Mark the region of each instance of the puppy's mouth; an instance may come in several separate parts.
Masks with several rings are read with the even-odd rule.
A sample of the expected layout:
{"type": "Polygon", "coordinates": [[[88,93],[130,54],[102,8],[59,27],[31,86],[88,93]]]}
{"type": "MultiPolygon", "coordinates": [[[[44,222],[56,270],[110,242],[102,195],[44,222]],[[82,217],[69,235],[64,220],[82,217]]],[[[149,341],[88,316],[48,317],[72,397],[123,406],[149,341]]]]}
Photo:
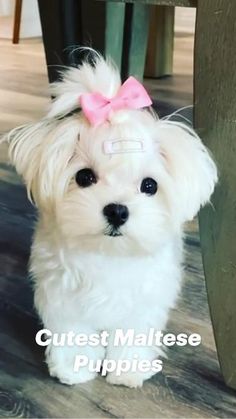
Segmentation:
{"type": "Polygon", "coordinates": [[[113,237],[117,237],[122,236],[122,234],[120,230],[118,229],[120,228],[110,227],[110,226],[105,230],[104,235],[106,236],[113,237]]]}

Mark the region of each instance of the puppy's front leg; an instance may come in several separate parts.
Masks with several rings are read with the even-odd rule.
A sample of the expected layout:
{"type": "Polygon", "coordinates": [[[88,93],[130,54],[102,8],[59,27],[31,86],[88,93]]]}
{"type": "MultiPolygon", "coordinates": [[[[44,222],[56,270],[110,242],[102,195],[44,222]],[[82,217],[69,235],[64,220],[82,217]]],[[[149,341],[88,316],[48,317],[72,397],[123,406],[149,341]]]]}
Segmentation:
{"type": "MultiPolygon", "coordinates": [[[[164,353],[157,347],[153,346],[146,346],[124,345],[114,346],[114,339],[116,331],[114,331],[110,337],[106,355],[106,359],[115,360],[117,366],[115,371],[108,373],[106,379],[109,383],[117,385],[124,385],[131,388],[142,387],[144,381],[151,377],[161,370],[158,357],[164,353]],[[156,367],[152,366],[156,361],[156,367]]],[[[148,333],[148,329],[140,331],[140,330],[135,333],[148,333]]],[[[125,333],[128,331],[124,329],[123,332],[125,333]]]]}
{"type": "MultiPolygon", "coordinates": [[[[92,347],[87,344],[84,346],[74,344],[70,344],[74,339],[72,338],[70,342],[66,341],[65,345],[60,346],[55,345],[51,341],[46,350],[46,360],[49,370],[51,376],[58,378],[61,382],[69,385],[86,382],[95,378],[98,372],[89,371],[89,361],[94,361],[94,365],[97,360],[104,359],[105,350],[102,345],[92,347]],[[81,366],[77,371],[75,367],[76,356],[82,356],[88,361],[85,366],[81,366]]],[[[58,334],[59,338],[63,335],[67,337],[69,332],[73,332],[73,336],[82,333],[88,336],[91,334],[97,332],[91,326],[77,319],[76,310],[74,310],[70,301],[66,301],[58,303],[57,299],[52,300],[48,299],[44,289],[37,288],[35,295],[35,305],[42,319],[45,328],[49,330],[53,335],[58,334]]]]}
{"type": "MultiPolygon", "coordinates": [[[[80,347],[76,346],[69,346],[68,344],[62,347],[55,346],[51,344],[51,345],[47,347],[46,354],[46,359],[51,376],[59,379],[62,383],[70,385],[86,382],[95,378],[98,372],[94,371],[90,371],[89,366],[91,360],[95,366],[96,361],[104,358],[104,348],[100,345],[95,347],[91,347],[88,345],[80,347]],[[75,369],[77,355],[85,360],[85,365],[75,369]]],[[[90,329],[78,324],[76,329],[71,326],[70,331],[73,330],[76,334],[83,333],[88,336],[90,334],[95,332],[90,329]]]]}

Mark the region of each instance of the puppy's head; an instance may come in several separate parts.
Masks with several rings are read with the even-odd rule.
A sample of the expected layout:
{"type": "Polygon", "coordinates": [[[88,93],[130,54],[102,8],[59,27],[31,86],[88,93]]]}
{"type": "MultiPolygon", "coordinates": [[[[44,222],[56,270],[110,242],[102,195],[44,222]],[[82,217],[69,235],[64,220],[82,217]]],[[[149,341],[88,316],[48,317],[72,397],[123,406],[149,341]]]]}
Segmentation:
{"type": "Polygon", "coordinates": [[[95,92],[111,98],[116,94],[121,85],[118,71],[108,62],[99,57],[92,66],[86,63],[77,69],[69,69],[63,76],[62,81],[53,86],[53,93],[56,97],[50,111],[44,119],[37,123],[14,130],[9,134],[10,146],[10,157],[19,174],[23,176],[28,192],[38,207],[42,222],[49,228],[53,229],[70,247],[83,247],[87,250],[133,254],[140,252],[156,252],[171,235],[178,233],[183,223],[193,218],[198,211],[210,198],[217,178],[216,167],[208,152],[194,132],[183,124],[158,119],[150,109],[135,110],[125,109],[114,111],[105,122],[96,126],[90,124],[81,111],[70,116],[64,117],[80,106],[81,94],[95,92]]]}

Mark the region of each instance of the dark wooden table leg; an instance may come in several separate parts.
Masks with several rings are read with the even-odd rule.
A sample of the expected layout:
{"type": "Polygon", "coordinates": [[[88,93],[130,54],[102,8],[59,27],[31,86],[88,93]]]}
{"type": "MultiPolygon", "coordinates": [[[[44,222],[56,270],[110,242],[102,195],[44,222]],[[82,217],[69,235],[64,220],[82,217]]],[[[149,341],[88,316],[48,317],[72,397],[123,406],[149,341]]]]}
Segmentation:
{"type": "Polygon", "coordinates": [[[78,60],[78,55],[73,54],[73,48],[77,47],[82,44],[82,33],[81,10],[81,0],[52,0],[48,1],[42,0],[38,0],[39,10],[42,29],[44,46],[48,70],[49,81],[52,82],[58,80],[60,67],[62,65],[72,65],[79,64],[78,60]]]}
{"type": "Polygon", "coordinates": [[[220,365],[226,383],[236,389],[236,56],[235,52],[236,44],[236,0],[198,0],[195,53],[195,124],[204,142],[213,153],[218,165],[220,181],[212,199],[212,204],[203,209],[200,214],[200,229],[203,258],[209,302],[220,365]]]}
{"type": "Polygon", "coordinates": [[[95,1],[96,0],[52,0],[48,1],[42,0],[38,0],[45,52],[48,68],[49,82],[55,82],[60,76],[58,71],[61,65],[74,65],[78,66],[82,61],[85,55],[87,56],[88,52],[80,50],[77,48],[81,46],[94,48],[103,54],[111,56],[120,69],[122,56],[125,4],[113,4],[95,1]]]}
{"type": "Polygon", "coordinates": [[[21,20],[22,4],[22,0],[15,0],[14,20],[13,31],[13,38],[12,40],[13,44],[18,44],[19,42],[20,28],[21,20]]]}
{"type": "Polygon", "coordinates": [[[84,45],[90,46],[103,54],[104,56],[111,57],[121,71],[123,47],[124,22],[125,20],[125,3],[120,3],[104,2],[92,0],[82,0],[82,15],[83,37],[83,41],[84,45]]]}
{"type": "Polygon", "coordinates": [[[135,76],[140,80],[142,80],[144,75],[145,62],[146,58],[147,46],[149,29],[150,15],[150,5],[143,4],[142,2],[138,2],[131,5],[127,3],[126,11],[124,37],[123,60],[122,71],[123,79],[131,75],[135,76]]]}

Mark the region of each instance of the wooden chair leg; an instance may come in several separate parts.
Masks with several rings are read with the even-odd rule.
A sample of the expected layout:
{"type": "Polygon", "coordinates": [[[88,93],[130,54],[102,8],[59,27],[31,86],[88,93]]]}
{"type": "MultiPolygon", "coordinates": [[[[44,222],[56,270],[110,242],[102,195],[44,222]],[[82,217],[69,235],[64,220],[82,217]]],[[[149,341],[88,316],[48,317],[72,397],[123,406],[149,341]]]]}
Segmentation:
{"type": "Polygon", "coordinates": [[[12,40],[13,44],[18,44],[19,42],[20,27],[21,21],[22,4],[22,0],[15,0],[14,20],[13,31],[13,38],[12,40]]]}
{"type": "Polygon", "coordinates": [[[236,40],[236,4],[235,0],[198,0],[195,51],[195,125],[205,143],[213,153],[218,165],[220,180],[212,200],[212,204],[203,209],[200,214],[200,229],[203,258],[210,309],[220,365],[226,383],[231,387],[236,389],[236,194],[236,145],[235,141],[236,123],[236,74],[235,70],[236,62],[235,50],[236,40]]]}
{"type": "Polygon", "coordinates": [[[145,76],[150,77],[160,77],[164,76],[171,75],[173,70],[173,58],[174,36],[174,22],[175,8],[167,6],[158,6],[154,5],[156,6],[151,6],[150,23],[147,53],[145,71],[145,76]]]}
{"type": "Polygon", "coordinates": [[[136,76],[137,78],[141,80],[143,79],[146,56],[149,26],[150,16],[150,6],[143,4],[133,4],[131,11],[131,17],[129,21],[127,26],[129,27],[128,39],[125,40],[128,44],[128,47],[123,58],[126,67],[124,71],[126,73],[125,76],[132,75],[136,76]]]}

